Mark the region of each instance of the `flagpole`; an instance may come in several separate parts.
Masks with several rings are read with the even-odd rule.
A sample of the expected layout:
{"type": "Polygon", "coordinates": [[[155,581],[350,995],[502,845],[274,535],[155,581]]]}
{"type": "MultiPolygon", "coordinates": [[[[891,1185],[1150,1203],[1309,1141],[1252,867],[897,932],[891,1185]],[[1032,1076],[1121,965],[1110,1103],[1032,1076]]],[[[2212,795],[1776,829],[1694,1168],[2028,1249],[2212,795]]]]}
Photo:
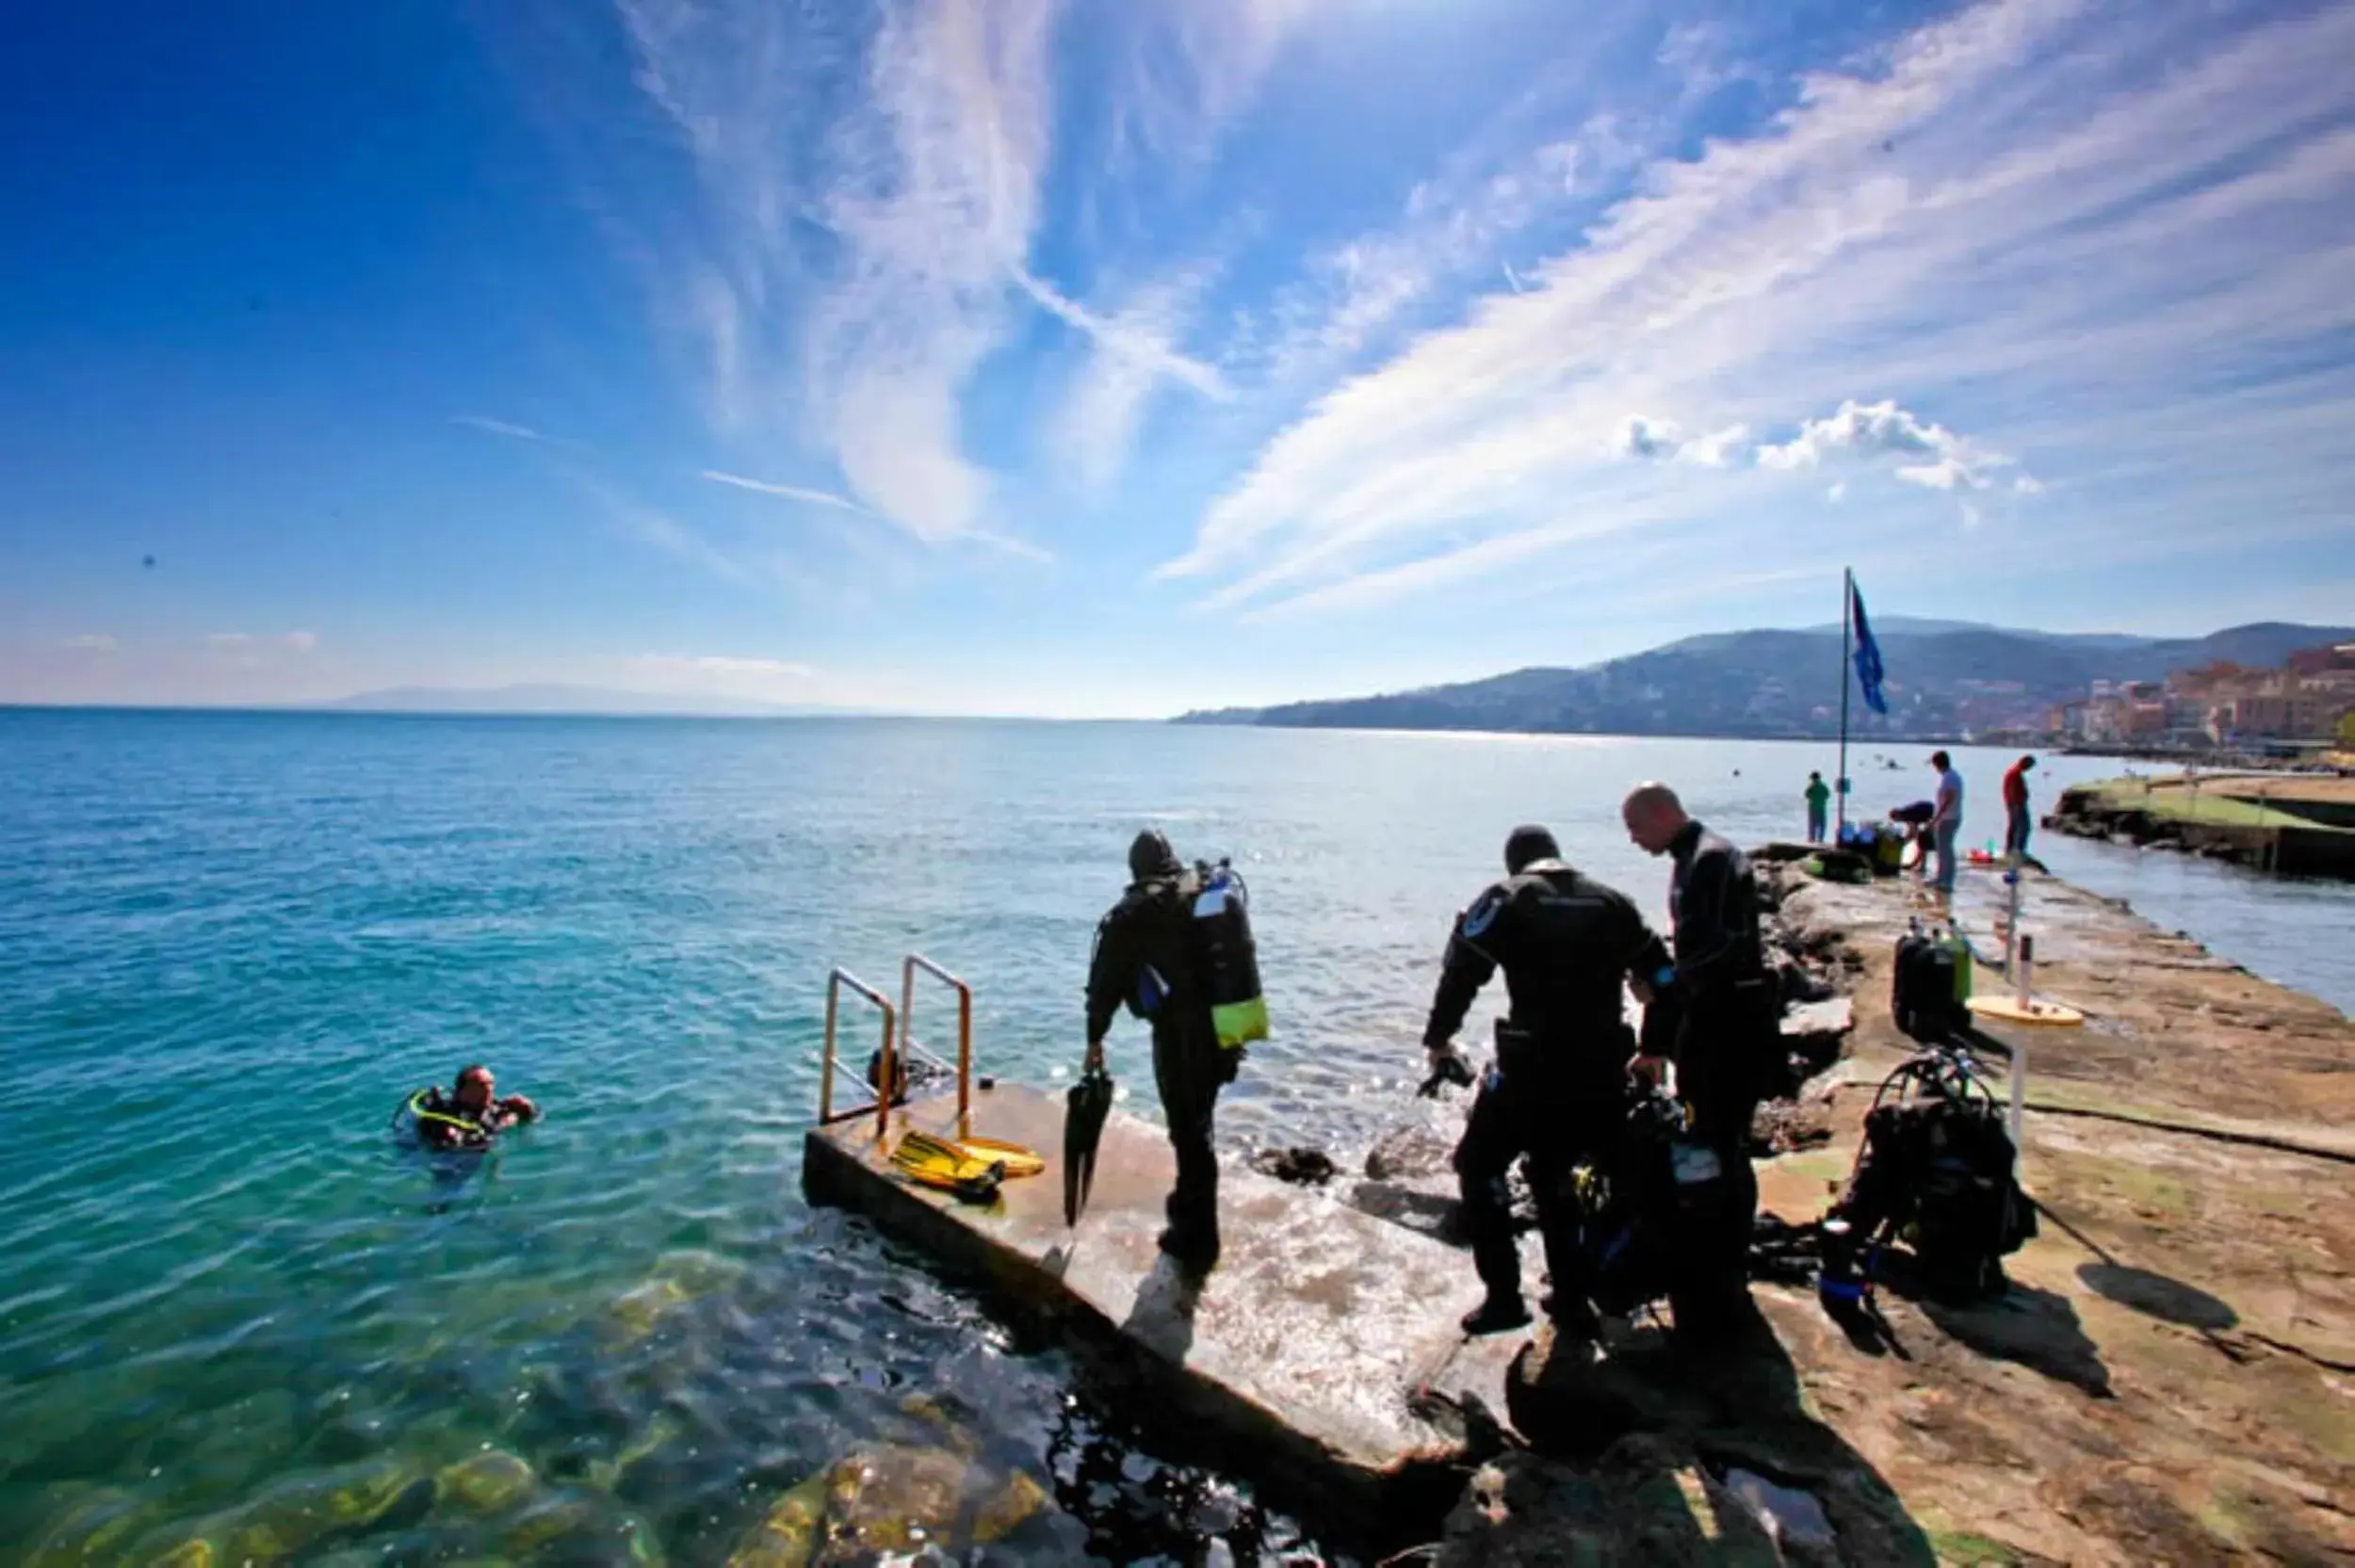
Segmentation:
{"type": "Polygon", "coordinates": [[[1837,845],[1843,840],[1849,784],[1847,763],[1849,711],[1849,669],[1853,639],[1853,613],[1854,600],[1852,569],[1843,568],[1843,647],[1841,658],[1841,712],[1838,769],[1835,792],[1837,816],[1833,843],[1837,845]]]}

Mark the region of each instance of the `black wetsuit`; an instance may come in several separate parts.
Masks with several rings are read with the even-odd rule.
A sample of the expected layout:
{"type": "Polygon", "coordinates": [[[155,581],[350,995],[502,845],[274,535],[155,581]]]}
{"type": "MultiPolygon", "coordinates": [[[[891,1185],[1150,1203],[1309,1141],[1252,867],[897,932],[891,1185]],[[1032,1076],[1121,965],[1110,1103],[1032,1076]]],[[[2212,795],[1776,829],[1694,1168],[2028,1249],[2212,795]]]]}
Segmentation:
{"type": "Polygon", "coordinates": [[[1145,834],[1130,851],[1133,882],[1098,925],[1087,988],[1087,1030],[1090,1043],[1102,1041],[1116,1011],[1124,1005],[1150,1019],[1154,1071],[1177,1165],[1176,1185],[1164,1206],[1170,1223],[1164,1248],[1182,1260],[1207,1265],[1219,1253],[1213,1119],[1218,1089],[1233,1076],[1241,1053],[1220,1047],[1207,994],[1198,980],[1194,942],[1191,880],[1159,834],[1145,834]]]}
{"type": "Polygon", "coordinates": [[[1637,1043],[1625,1022],[1621,980],[1631,975],[1650,980],[1668,966],[1666,947],[1625,896],[1552,858],[1535,860],[1483,893],[1455,922],[1423,1037],[1427,1048],[1451,1042],[1480,988],[1502,967],[1510,997],[1510,1017],[1498,1026],[1498,1060],[1483,1080],[1454,1159],[1477,1269],[1492,1299],[1519,1298],[1519,1269],[1505,1179],[1515,1159],[1527,1155],[1557,1301],[1583,1299],[1585,1270],[1573,1246],[1562,1245],[1558,1215],[1561,1182],[1580,1158],[1607,1156],[1625,1116],[1625,1069],[1637,1043]]]}
{"type": "Polygon", "coordinates": [[[1691,1109],[1694,1134],[1715,1149],[1734,1187],[1726,1236],[1713,1239],[1730,1264],[1745,1258],[1757,1201],[1756,1176],[1746,1148],[1752,1116],[1779,1050],[1778,999],[1764,963],[1755,879],[1746,856],[1730,842],[1692,820],[1669,843],[1676,982],[1662,1002],[1674,1023],[1663,1025],[1659,1035],[1677,1065],[1680,1095],[1691,1109]]]}

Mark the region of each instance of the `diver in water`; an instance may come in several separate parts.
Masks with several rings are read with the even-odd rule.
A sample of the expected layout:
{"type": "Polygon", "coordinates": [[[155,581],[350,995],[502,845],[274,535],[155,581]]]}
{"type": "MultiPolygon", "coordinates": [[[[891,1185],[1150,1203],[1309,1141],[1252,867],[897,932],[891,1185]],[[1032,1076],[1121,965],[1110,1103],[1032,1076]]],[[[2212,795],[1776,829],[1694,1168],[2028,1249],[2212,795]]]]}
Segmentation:
{"type": "Polygon", "coordinates": [[[459,1072],[452,1091],[447,1094],[437,1086],[418,1091],[408,1103],[421,1144],[433,1149],[479,1149],[487,1147],[495,1135],[509,1127],[537,1120],[540,1113],[535,1103],[524,1095],[496,1096],[495,1076],[486,1066],[472,1063],[459,1072]]]}

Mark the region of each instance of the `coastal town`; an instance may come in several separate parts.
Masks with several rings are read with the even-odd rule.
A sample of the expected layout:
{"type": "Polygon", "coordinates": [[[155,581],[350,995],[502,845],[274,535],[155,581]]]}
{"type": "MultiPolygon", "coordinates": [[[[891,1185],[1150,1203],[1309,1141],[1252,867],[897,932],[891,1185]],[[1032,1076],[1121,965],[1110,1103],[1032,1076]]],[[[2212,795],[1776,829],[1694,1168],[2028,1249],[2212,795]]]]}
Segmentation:
{"type": "Polygon", "coordinates": [[[2163,680],[2095,681],[2083,698],[2055,703],[2045,718],[2046,736],[2092,748],[2190,752],[2226,751],[2292,757],[2355,751],[2355,641],[2339,641],[2295,652],[2278,668],[2249,668],[2225,660],[2171,671],[2163,680]]]}

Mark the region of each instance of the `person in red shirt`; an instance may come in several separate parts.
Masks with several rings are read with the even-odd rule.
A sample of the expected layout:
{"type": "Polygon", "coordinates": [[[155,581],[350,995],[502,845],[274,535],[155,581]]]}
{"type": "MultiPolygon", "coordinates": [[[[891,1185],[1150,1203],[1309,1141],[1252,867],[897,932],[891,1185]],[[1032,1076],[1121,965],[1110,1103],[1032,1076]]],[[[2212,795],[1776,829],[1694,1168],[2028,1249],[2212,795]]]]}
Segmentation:
{"type": "Polygon", "coordinates": [[[2007,817],[2006,854],[2025,858],[2032,821],[2026,774],[2036,765],[2033,755],[2023,755],[2003,775],[2002,793],[2007,817]]]}

